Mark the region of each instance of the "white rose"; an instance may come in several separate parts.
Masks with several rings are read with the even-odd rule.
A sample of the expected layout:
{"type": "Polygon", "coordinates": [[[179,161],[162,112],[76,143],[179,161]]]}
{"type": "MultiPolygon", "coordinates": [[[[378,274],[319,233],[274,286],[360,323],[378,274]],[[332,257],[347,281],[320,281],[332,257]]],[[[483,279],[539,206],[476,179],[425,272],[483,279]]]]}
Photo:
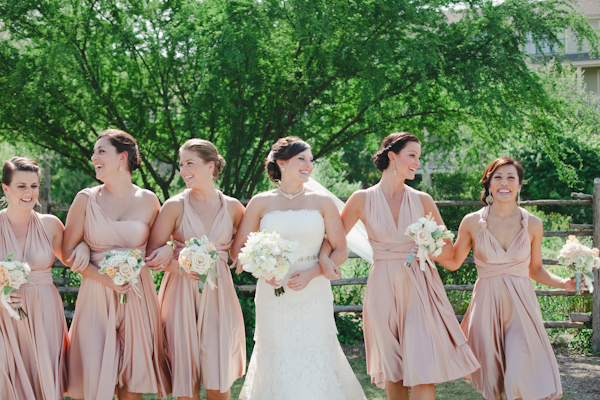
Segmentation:
{"type": "Polygon", "coordinates": [[[192,265],[193,271],[201,275],[206,275],[210,268],[211,268],[211,264],[212,260],[210,256],[206,254],[201,252],[196,252],[192,257],[192,265]]]}
{"type": "Polygon", "coordinates": [[[116,273],[114,277],[113,278],[113,282],[117,285],[121,286],[125,284],[126,282],[126,281],[121,274],[122,273],[116,273]]]}
{"type": "Polygon", "coordinates": [[[435,242],[430,232],[423,228],[417,231],[415,235],[415,242],[420,245],[424,245],[427,246],[435,242]]]}
{"type": "Polygon", "coordinates": [[[109,266],[113,267],[117,267],[119,265],[119,261],[118,257],[113,257],[115,256],[111,257],[107,260],[106,259],[106,264],[109,266]]]}
{"type": "Polygon", "coordinates": [[[425,228],[428,232],[432,233],[436,231],[438,227],[437,223],[434,221],[427,221],[424,225],[424,230],[425,228]]]}
{"type": "Polygon", "coordinates": [[[127,264],[132,268],[136,267],[138,263],[138,260],[134,257],[128,257],[127,260],[127,264]]]}
{"type": "Polygon", "coordinates": [[[119,271],[123,278],[127,281],[131,280],[134,277],[135,273],[134,269],[128,259],[128,263],[121,266],[119,271]]]}
{"type": "Polygon", "coordinates": [[[8,281],[10,286],[16,289],[17,289],[23,284],[26,282],[25,276],[22,272],[17,270],[14,270],[9,272],[8,281]]]}

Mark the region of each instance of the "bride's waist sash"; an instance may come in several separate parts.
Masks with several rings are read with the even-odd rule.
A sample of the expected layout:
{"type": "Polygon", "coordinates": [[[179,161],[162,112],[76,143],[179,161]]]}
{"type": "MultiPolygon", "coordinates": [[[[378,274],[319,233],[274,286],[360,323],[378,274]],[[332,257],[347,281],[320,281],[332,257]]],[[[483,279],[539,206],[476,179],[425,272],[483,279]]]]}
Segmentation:
{"type": "Polygon", "coordinates": [[[370,239],[370,243],[373,249],[373,257],[374,261],[393,260],[405,260],[411,252],[414,245],[413,241],[401,243],[387,243],[377,242],[370,239]]]}

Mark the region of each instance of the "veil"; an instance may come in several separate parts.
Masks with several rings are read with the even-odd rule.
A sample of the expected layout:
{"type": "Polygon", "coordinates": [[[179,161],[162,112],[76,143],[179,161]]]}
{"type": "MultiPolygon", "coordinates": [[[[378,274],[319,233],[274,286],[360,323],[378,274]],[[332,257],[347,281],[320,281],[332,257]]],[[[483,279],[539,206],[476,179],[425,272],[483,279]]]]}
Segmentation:
{"type": "MultiPolygon", "coordinates": [[[[363,259],[373,264],[373,251],[368,239],[367,231],[362,221],[359,220],[347,235],[347,244],[349,249],[363,259]]],[[[344,204],[341,200],[322,185],[311,177],[307,183],[305,183],[305,187],[320,193],[327,195],[333,199],[340,212],[344,206],[344,204]]]]}

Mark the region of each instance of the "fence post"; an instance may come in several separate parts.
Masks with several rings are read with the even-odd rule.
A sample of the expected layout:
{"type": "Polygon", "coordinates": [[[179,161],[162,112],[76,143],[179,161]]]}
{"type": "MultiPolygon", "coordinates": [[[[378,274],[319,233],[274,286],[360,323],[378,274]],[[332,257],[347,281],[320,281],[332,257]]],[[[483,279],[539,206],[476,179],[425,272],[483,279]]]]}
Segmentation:
{"type": "Polygon", "coordinates": [[[50,162],[47,158],[44,163],[44,170],[43,174],[44,176],[43,180],[43,184],[41,188],[39,197],[39,201],[41,205],[41,213],[46,214],[50,212],[50,191],[51,183],[50,166],[50,162]]]}
{"type": "MultiPolygon", "coordinates": [[[[600,351],[600,272],[597,268],[594,272],[594,290],[592,302],[592,327],[593,329],[592,344],[595,351],[600,351]]],[[[594,178],[593,203],[593,222],[594,226],[593,231],[593,243],[594,247],[600,247],[600,178],[594,178]]]]}

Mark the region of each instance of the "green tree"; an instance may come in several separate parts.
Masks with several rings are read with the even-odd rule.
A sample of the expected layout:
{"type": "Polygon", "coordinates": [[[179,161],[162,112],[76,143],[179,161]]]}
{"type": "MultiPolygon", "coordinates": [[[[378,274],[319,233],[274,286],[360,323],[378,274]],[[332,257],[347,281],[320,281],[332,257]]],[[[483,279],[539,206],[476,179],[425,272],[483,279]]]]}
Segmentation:
{"type": "Polygon", "coordinates": [[[126,130],[138,139],[145,163],[139,178],[146,187],[159,190],[161,197],[168,198],[177,172],[177,149],[187,138],[202,137],[215,142],[228,161],[221,183],[224,192],[241,198],[251,195],[265,183],[262,164],[270,145],[280,137],[295,134],[312,143],[318,159],[369,135],[379,138],[393,130],[427,131],[438,137],[454,136],[460,126],[468,126],[492,142],[519,131],[540,139],[560,166],[560,142],[555,138],[568,111],[530,68],[522,50],[528,39],[560,49],[559,33],[567,27],[597,50],[598,38],[583,16],[574,13],[571,0],[510,0],[494,5],[492,1],[422,0],[286,0],[208,0],[204,1],[170,0],[161,1],[139,0],[6,0],[0,3],[0,17],[6,31],[0,44],[0,138],[14,142],[27,141],[63,155],[71,166],[94,174],[88,162],[97,133],[110,126],[126,130]],[[462,6],[459,20],[449,23],[447,10],[462,6]]]}

